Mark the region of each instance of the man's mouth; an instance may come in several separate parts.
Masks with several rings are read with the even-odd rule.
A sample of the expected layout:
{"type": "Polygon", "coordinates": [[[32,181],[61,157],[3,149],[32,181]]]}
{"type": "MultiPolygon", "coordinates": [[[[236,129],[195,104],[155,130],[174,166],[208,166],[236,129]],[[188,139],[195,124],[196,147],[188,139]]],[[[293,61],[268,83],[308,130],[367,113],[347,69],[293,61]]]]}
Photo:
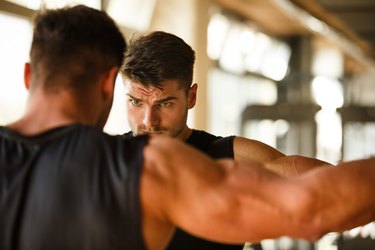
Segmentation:
{"type": "Polygon", "coordinates": [[[139,131],[138,134],[164,134],[167,132],[161,131],[139,131]]]}

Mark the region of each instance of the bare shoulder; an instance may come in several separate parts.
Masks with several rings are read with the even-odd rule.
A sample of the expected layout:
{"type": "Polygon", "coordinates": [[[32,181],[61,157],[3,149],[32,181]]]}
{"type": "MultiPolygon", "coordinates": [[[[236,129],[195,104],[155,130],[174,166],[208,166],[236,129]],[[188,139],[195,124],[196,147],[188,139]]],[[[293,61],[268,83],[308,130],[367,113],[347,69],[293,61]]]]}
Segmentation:
{"type": "Polygon", "coordinates": [[[149,142],[145,149],[148,154],[153,157],[162,156],[165,154],[169,154],[177,150],[181,147],[185,147],[183,145],[184,143],[176,139],[168,137],[169,136],[159,135],[153,135],[155,136],[150,136],[149,142]]]}
{"type": "Polygon", "coordinates": [[[187,163],[183,165],[188,165],[189,162],[191,162],[191,158],[189,158],[189,155],[194,155],[199,154],[193,149],[188,146],[184,143],[179,140],[165,136],[158,135],[156,136],[151,136],[148,144],[145,148],[144,153],[145,162],[150,164],[148,165],[155,169],[156,166],[162,167],[165,172],[168,168],[171,172],[176,164],[180,164],[185,162],[187,163]]]}
{"type": "Polygon", "coordinates": [[[235,137],[233,146],[235,159],[239,161],[245,162],[248,160],[257,161],[263,163],[265,163],[276,159],[285,156],[285,155],[276,149],[260,141],[237,136],[239,137],[235,137]]]}
{"type": "Polygon", "coordinates": [[[145,148],[144,155],[146,166],[144,167],[151,167],[155,171],[172,174],[174,179],[178,178],[180,174],[186,174],[186,172],[192,172],[209,170],[211,166],[215,166],[215,168],[220,168],[221,164],[216,163],[213,159],[194,148],[179,140],[165,136],[161,136],[151,136],[148,144],[145,148]]]}

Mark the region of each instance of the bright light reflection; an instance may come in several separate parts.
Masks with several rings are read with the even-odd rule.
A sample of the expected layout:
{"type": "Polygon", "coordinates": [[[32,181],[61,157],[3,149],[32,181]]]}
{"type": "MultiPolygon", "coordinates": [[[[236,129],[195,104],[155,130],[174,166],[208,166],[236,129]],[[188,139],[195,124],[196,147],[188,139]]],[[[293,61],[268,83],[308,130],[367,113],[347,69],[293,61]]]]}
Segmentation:
{"type": "Polygon", "coordinates": [[[208,37],[207,52],[209,57],[213,60],[218,60],[220,57],[222,50],[230,24],[228,20],[224,16],[219,14],[216,14],[211,17],[208,27],[208,37]]]}
{"type": "Polygon", "coordinates": [[[344,69],[344,58],[342,52],[335,48],[324,48],[316,51],[315,50],[313,59],[312,68],[312,73],[315,75],[319,75],[334,78],[339,78],[343,75],[344,69]]]}
{"type": "Polygon", "coordinates": [[[252,72],[261,74],[275,81],[279,81],[283,79],[288,72],[291,49],[287,44],[272,38],[260,32],[257,32],[247,25],[242,23],[232,22],[228,19],[220,14],[216,14],[211,17],[208,29],[208,43],[207,52],[209,57],[214,60],[218,60],[221,67],[227,71],[236,74],[242,74],[246,72],[252,72]]]}
{"type": "Polygon", "coordinates": [[[282,80],[285,76],[287,72],[288,68],[288,65],[286,61],[280,58],[277,58],[277,57],[272,60],[272,64],[263,64],[263,66],[261,70],[264,75],[276,81],[278,81],[282,80]]]}
{"type": "Polygon", "coordinates": [[[110,0],[107,10],[109,15],[115,19],[118,22],[124,26],[140,31],[146,31],[148,28],[155,8],[156,0],[136,0],[138,1],[130,0],[110,0]]]}
{"type": "Polygon", "coordinates": [[[246,58],[245,59],[245,66],[248,71],[253,72],[259,72],[262,60],[263,60],[264,56],[269,48],[270,48],[272,42],[270,38],[264,34],[260,33],[257,33],[256,36],[255,45],[254,43],[254,48],[251,53],[247,54],[246,58]]]}
{"type": "Polygon", "coordinates": [[[101,1],[99,0],[7,0],[31,9],[38,10],[42,5],[47,8],[59,8],[67,6],[72,6],[76,5],[81,4],[94,8],[99,9],[101,8],[101,1]]]}
{"type": "Polygon", "coordinates": [[[241,33],[239,39],[239,45],[240,49],[243,54],[247,54],[252,52],[255,42],[255,36],[254,32],[250,30],[245,28],[241,33]]]}
{"type": "Polygon", "coordinates": [[[0,30],[0,67],[2,70],[0,76],[0,124],[3,125],[18,119],[24,111],[27,96],[27,92],[24,86],[23,75],[24,64],[28,59],[28,55],[31,39],[31,26],[29,21],[27,20],[4,14],[0,14],[0,23],[7,24],[2,26],[0,30]]]}
{"type": "Polygon", "coordinates": [[[127,121],[126,102],[126,97],[124,87],[121,76],[119,74],[116,79],[114,97],[112,108],[110,113],[106,124],[104,128],[104,131],[110,134],[122,134],[126,132],[130,131],[130,128],[127,121]]]}
{"type": "Polygon", "coordinates": [[[80,4],[82,4],[93,8],[100,9],[101,5],[100,4],[100,0],[46,0],[42,3],[45,4],[45,7],[50,8],[61,8],[67,6],[72,6],[80,4]]]}
{"type": "Polygon", "coordinates": [[[279,119],[280,120],[276,120],[274,123],[276,130],[277,137],[278,136],[285,136],[289,130],[290,128],[290,127],[289,123],[285,120],[279,119]]]}
{"type": "Polygon", "coordinates": [[[317,124],[317,146],[318,150],[317,154],[317,158],[324,159],[328,162],[335,163],[341,158],[342,134],[342,129],[341,118],[339,114],[335,110],[329,109],[323,109],[316,113],[315,119],[317,124]]]}
{"type": "Polygon", "coordinates": [[[326,34],[327,32],[327,28],[326,24],[316,18],[312,16],[306,16],[306,19],[305,17],[307,27],[311,29],[313,31],[322,34],[326,34]]]}
{"type": "Polygon", "coordinates": [[[238,44],[238,40],[242,31],[240,27],[238,26],[234,26],[229,30],[228,34],[222,53],[219,60],[220,66],[224,69],[235,74],[242,74],[246,71],[245,70],[243,66],[243,56],[240,51],[239,48],[238,44]]]}
{"type": "Polygon", "coordinates": [[[333,110],[342,106],[344,102],[343,91],[342,87],[339,81],[332,79],[320,76],[314,78],[312,82],[312,90],[313,96],[318,105],[319,105],[324,109],[328,109],[333,110]]]}
{"type": "Polygon", "coordinates": [[[40,8],[42,1],[43,0],[7,0],[9,1],[23,6],[28,8],[33,9],[35,10],[40,8]]]}
{"type": "Polygon", "coordinates": [[[287,45],[280,42],[274,40],[267,52],[261,66],[261,73],[270,78],[276,81],[282,80],[285,76],[288,70],[288,64],[291,53],[291,49],[287,45]]]}

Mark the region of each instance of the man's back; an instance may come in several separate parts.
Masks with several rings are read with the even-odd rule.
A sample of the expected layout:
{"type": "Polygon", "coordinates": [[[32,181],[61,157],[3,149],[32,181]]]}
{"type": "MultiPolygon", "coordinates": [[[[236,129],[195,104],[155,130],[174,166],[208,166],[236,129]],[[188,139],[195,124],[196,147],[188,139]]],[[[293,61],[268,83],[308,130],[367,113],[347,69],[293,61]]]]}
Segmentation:
{"type": "Polygon", "coordinates": [[[24,137],[4,127],[0,127],[0,212],[1,222],[0,235],[1,249],[72,249],[144,249],[141,233],[139,191],[139,177],[141,170],[143,148],[146,142],[146,136],[128,140],[103,134],[99,129],[78,125],[72,125],[54,129],[36,136],[24,137]]]}

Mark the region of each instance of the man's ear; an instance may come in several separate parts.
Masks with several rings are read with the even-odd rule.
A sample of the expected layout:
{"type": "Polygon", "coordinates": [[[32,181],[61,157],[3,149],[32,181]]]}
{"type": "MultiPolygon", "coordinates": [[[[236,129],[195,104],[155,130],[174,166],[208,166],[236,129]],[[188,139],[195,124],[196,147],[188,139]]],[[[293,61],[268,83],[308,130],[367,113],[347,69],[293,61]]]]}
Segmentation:
{"type": "Polygon", "coordinates": [[[190,88],[188,94],[188,109],[190,109],[194,107],[196,103],[197,93],[198,84],[196,83],[194,83],[190,88]]]}
{"type": "Polygon", "coordinates": [[[24,84],[27,90],[31,89],[30,88],[31,74],[31,67],[30,63],[25,63],[24,66],[24,84]]]}
{"type": "Polygon", "coordinates": [[[114,94],[115,81],[116,81],[117,76],[119,68],[118,67],[114,67],[110,69],[104,77],[104,78],[101,85],[103,93],[103,97],[106,99],[112,99],[114,94]]]}

